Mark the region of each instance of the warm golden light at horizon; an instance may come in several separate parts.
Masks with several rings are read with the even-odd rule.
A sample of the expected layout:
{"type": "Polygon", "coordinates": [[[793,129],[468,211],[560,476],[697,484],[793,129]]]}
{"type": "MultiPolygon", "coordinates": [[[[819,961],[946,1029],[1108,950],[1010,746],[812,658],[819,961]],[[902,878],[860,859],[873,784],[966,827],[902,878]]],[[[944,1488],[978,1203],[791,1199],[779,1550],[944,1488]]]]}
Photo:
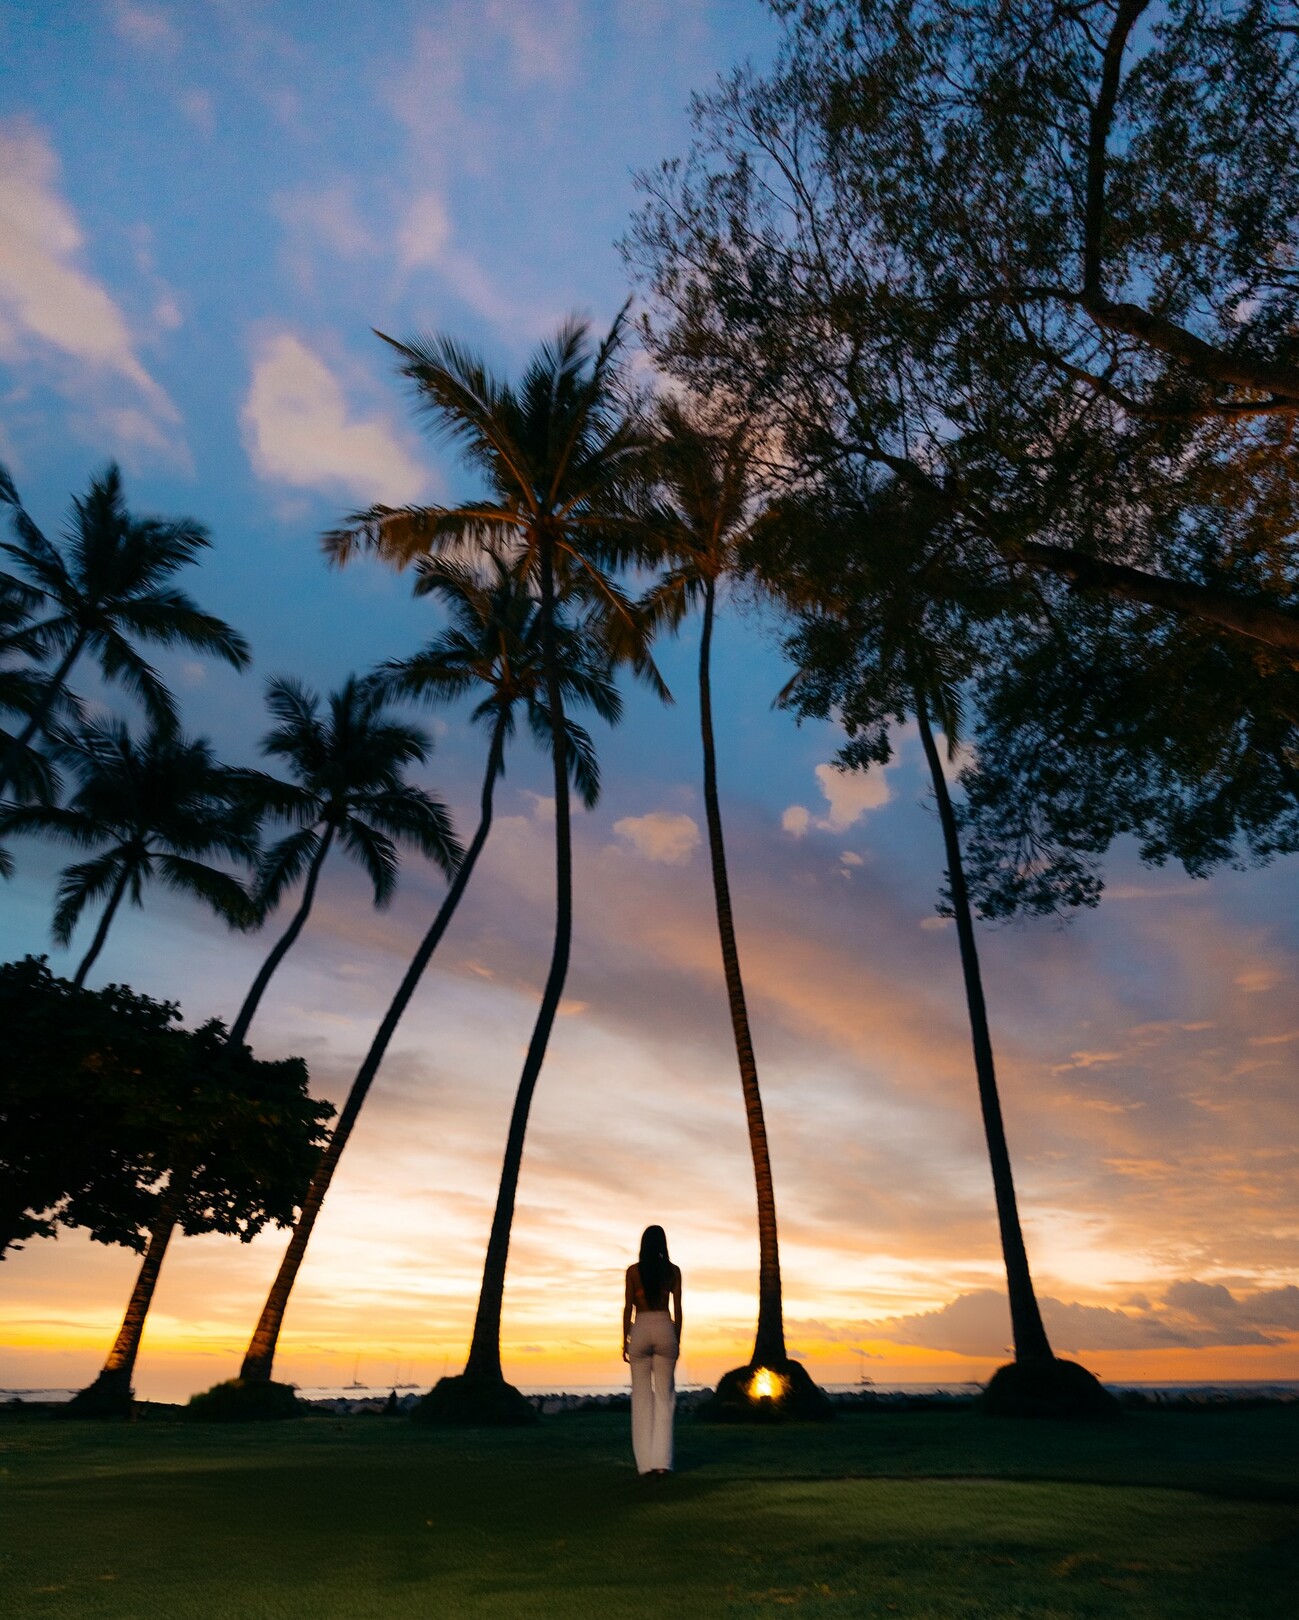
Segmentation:
{"type": "MultiPolygon", "coordinates": [[[[1142,912],[1121,904],[1066,931],[991,934],[1003,1099],[1033,1271],[1055,1349],[1112,1382],[1299,1379],[1299,1305],[1293,1243],[1299,1104],[1292,1071],[1299,1040],[1284,987],[1294,959],[1276,947],[1277,989],[1241,988],[1238,967],[1261,956],[1259,932],[1176,894],[1142,912]],[[1163,975],[1140,1003],[1105,964],[1117,941],[1163,975]]],[[[819,888],[812,844],[785,853],[774,833],[745,872],[746,955],[777,1188],[788,1348],[820,1384],[982,1382],[1009,1357],[1010,1331],[995,1214],[951,946],[876,867],[819,888]]],[[[575,1012],[559,1022],[530,1119],[506,1284],[502,1352],[507,1377],[528,1389],[624,1388],[617,1329],[625,1268],[647,1223],[662,1223],[685,1280],[686,1328],[679,1382],[705,1386],[752,1355],[757,1273],[752,1171],[707,887],[637,854],[590,816],[577,825],[586,890],[570,990],[575,1012]]],[[[457,947],[421,988],[358,1125],[315,1232],[281,1337],[278,1376],[307,1388],[396,1381],[425,1387],[464,1364],[505,1136],[549,923],[549,828],[532,814],[503,817],[457,947]],[[528,906],[535,950],[515,940],[528,906]]],[[[258,1039],[266,1057],[306,1053],[316,1093],[340,1100],[418,934],[419,892],[378,923],[345,874],[319,907],[258,1039]]],[[[76,1387],[92,1379],[118,1326],[139,1261],[70,1232],[5,1258],[0,1316],[0,1388],[76,1387]]],[[[134,1378],[141,1398],[179,1400],[235,1372],[287,1239],[272,1229],[247,1246],[219,1237],[171,1245],[134,1378]]],[[[162,960],[132,961],[124,931],[122,977],[199,1009],[235,1006],[259,961],[257,941],[211,936],[181,913],[171,927],[184,945],[162,960]]]]}

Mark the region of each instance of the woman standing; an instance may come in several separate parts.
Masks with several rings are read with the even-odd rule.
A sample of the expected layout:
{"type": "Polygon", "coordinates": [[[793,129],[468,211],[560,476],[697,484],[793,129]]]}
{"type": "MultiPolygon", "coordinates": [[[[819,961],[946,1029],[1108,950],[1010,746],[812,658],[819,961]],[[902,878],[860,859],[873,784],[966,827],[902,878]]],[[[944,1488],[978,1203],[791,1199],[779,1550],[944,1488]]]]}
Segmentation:
{"type": "Polygon", "coordinates": [[[670,1261],[665,1233],[661,1226],[651,1225],[642,1235],[638,1262],[627,1269],[622,1328],[622,1358],[630,1363],[632,1378],[632,1429],[633,1449],[638,1473],[662,1475],[671,1471],[673,1458],[674,1379],[682,1328],[682,1283],[680,1269],[670,1261]]]}

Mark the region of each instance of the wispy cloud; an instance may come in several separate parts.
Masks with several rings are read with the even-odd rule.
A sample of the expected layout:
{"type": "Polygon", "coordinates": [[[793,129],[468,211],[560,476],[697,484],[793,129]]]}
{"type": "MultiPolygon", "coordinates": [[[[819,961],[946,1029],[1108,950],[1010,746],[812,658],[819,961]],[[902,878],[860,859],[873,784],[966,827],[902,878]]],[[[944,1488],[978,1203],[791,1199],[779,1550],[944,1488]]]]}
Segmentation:
{"type": "Polygon", "coordinates": [[[114,32],[125,42],[135,48],[156,55],[171,56],[176,54],[182,43],[180,31],[172,17],[160,6],[142,3],[142,0],[109,0],[108,14],[114,32]]]}
{"type": "MultiPolygon", "coordinates": [[[[16,365],[53,358],[75,363],[77,371],[62,380],[70,392],[75,381],[79,404],[103,402],[97,419],[107,426],[116,442],[165,450],[173,445],[180,413],[139,359],[137,340],[116,300],[86,265],[86,238],[75,213],[59,190],[59,162],[50,144],[33,125],[18,121],[0,125],[0,354],[16,365]]],[[[176,325],[174,305],[161,304],[155,312],[157,326],[167,328],[176,325]]]]}
{"type": "Polygon", "coordinates": [[[284,192],[275,197],[273,207],[285,230],[284,255],[290,272],[299,286],[309,288],[314,285],[316,257],[321,249],[331,256],[347,261],[356,261],[377,256],[378,246],[375,232],[361,216],[357,203],[354,184],[344,179],[320,188],[284,192]]]}
{"type": "Polygon", "coordinates": [[[424,266],[438,266],[443,264],[450,238],[451,228],[445,202],[439,193],[426,189],[411,200],[397,234],[398,263],[406,271],[424,266]]]}
{"type": "Polygon", "coordinates": [[[400,505],[417,500],[426,486],[426,476],[387,415],[359,416],[351,412],[341,382],[323,359],[291,332],[266,334],[256,347],[249,389],[240,415],[245,442],[255,472],[265,480],[329,493],[343,489],[358,500],[400,505]]]}

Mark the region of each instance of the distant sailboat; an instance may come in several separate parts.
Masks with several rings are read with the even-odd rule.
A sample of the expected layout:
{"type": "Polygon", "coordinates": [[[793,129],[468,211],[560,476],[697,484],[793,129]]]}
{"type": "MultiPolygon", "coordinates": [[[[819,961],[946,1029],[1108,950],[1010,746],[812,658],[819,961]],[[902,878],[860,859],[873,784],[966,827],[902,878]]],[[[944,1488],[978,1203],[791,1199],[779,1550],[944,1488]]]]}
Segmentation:
{"type": "Polygon", "coordinates": [[[353,1380],[344,1387],[351,1390],[361,1390],[368,1389],[369,1386],[358,1380],[359,1362],[359,1353],[354,1360],[353,1380]]]}

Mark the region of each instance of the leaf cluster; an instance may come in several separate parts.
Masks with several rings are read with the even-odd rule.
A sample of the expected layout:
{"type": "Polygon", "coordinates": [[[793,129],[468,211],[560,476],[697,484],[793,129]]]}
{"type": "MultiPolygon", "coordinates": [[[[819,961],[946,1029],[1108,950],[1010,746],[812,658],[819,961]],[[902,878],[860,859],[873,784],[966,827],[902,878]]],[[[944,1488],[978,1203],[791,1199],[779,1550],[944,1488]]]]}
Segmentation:
{"type": "Polygon", "coordinates": [[[801,670],[788,696],[807,713],[839,713],[850,728],[848,759],[883,758],[888,725],[907,712],[906,687],[927,668],[950,698],[988,712],[979,816],[988,841],[1028,813],[1024,792],[1041,790],[1033,836],[984,853],[1021,874],[1051,870],[1075,898],[1095,896],[1085,864],[1119,831],[1136,831],[1149,858],[1172,855],[1203,871],[1217,860],[1293,847],[1294,669],[1299,660],[1299,458],[1294,439],[1299,403],[1299,54],[1266,3],[1021,0],[836,0],[783,6],[785,45],[769,74],[739,68],[696,102],[693,149],[640,181],[647,199],[624,249],[653,296],[646,334],[659,363],[714,408],[750,422],[775,511],[754,565],[799,616],[791,649],[801,670]],[[1128,707],[1099,752],[1085,716],[1060,703],[1052,713],[1051,747],[1060,782],[1119,774],[1129,787],[1110,805],[1097,785],[1093,844],[1081,851],[1081,817],[1031,769],[1035,691],[1051,649],[1128,707]],[[1014,715],[1027,727],[1012,769],[1014,715]]]}
{"type": "Polygon", "coordinates": [[[187,1233],[219,1231],[250,1237],[269,1220],[287,1223],[322,1146],[321,1128],[333,1109],[308,1097],[306,1066],[298,1059],[260,1063],[244,1048],[231,1053],[217,1023],[192,1032],[179,1028],[179,1009],[116,984],[98,992],[78,988],[52,974],[41,957],[0,965],[0,1020],[6,1032],[6,1060],[0,1079],[0,1252],[32,1237],[53,1236],[59,1227],[81,1227],[96,1241],[143,1250],[165,1188],[185,1187],[178,1218],[187,1233]]]}

